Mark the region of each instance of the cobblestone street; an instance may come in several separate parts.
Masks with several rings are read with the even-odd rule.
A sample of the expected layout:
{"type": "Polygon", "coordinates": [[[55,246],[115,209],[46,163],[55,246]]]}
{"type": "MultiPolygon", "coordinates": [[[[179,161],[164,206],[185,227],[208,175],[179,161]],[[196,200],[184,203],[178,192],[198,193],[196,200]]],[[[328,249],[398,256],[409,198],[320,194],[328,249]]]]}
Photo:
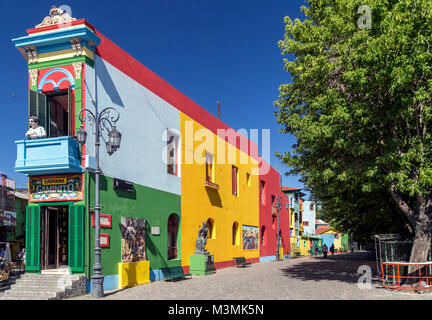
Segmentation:
{"type": "MultiPolygon", "coordinates": [[[[217,270],[216,274],[205,276],[194,276],[190,279],[175,282],[165,281],[157,281],[149,284],[106,292],[103,299],[110,300],[302,300],[306,299],[317,300],[432,300],[432,293],[423,294],[391,291],[382,288],[376,277],[376,268],[375,261],[367,260],[367,253],[348,253],[328,257],[327,259],[310,257],[258,263],[246,268],[231,267],[217,270]],[[363,265],[370,266],[373,274],[372,289],[359,289],[358,280],[362,275],[357,273],[358,268],[363,265]]],[[[92,300],[91,294],[70,299],[75,300],[92,300]]]]}

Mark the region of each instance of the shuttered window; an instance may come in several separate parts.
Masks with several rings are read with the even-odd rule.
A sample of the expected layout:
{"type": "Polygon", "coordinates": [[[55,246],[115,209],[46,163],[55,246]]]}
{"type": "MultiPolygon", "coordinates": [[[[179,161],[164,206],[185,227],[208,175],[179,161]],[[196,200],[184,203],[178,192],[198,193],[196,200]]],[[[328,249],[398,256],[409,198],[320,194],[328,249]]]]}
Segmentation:
{"type": "Polygon", "coordinates": [[[49,130],[47,123],[48,124],[49,123],[48,118],[48,109],[47,96],[41,93],[36,92],[31,90],[29,90],[29,106],[28,110],[29,112],[29,116],[36,116],[39,120],[39,125],[43,127],[47,132],[48,137],[49,135],[48,129],[49,130]]]}
{"type": "Polygon", "coordinates": [[[232,194],[236,196],[238,195],[237,187],[238,183],[238,168],[234,166],[232,166],[232,194]]]}
{"type": "Polygon", "coordinates": [[[84,272],[84,212],[84,206],[80,205],[70,205],[69,216],[69,265],[72,272],[84,272]]]}

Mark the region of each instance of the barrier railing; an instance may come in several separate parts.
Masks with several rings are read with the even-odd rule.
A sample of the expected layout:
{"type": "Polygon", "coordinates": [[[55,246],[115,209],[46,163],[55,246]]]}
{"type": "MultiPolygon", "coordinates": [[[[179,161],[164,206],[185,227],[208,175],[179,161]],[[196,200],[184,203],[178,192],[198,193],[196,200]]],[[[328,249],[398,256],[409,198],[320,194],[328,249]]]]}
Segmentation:
{"type": "Polygon", "coordinates": [[[383,262],[381,266],[381,270],[383,287],[391,289],[404,290],[415,290],[419,291],[428,290],[432,290],[432,262],[415,263],[405,262],[383,262]],[[408,268],[416,270],[408,275],[408,268]]]}

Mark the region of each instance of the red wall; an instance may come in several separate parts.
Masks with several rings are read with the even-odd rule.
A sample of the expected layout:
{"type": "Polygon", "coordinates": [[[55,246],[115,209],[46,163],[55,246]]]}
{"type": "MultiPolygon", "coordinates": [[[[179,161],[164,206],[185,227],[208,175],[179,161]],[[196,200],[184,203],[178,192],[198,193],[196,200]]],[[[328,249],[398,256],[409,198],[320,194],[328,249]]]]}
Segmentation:
{"type": "Polygon", "coordinates": [[[272,196],[276,198],[279,194],[281,198],[282,207],[279,211],[279,229],[283,242],[284,254],[290,254],[290,237],[289,214],[289,209],[287,210],[285,205],[288,201],[287,197],[280,189],[280,176],[278,172],[271,167],[267,174],[259,176],[260,184],[260,237],[262,237],[263,225],[265,228],[265,240],[264,245],[260,245],[260,257],[276,256],[277,240],[277,217],[272,217],[272,196]],[[261,181],[265,181],[265,196],[266,200],[264,206],[261,202],[261,194],[262,190],[261,181]]]}

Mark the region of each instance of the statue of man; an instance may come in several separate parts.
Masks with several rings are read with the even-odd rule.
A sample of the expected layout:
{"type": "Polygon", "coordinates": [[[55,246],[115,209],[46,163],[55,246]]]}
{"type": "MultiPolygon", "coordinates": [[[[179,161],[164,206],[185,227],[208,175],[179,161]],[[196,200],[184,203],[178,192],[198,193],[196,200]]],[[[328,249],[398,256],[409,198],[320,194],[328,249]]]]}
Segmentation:
{"type": "Polygon", "coordinates": [[[205,249],[206,241],[207,243],[207,238],[208,230],[206,222],[203,222],[203,224],[200,228],[198,232],[198,236],[196,248],[196,253],[198,253],[203,254],[205,249]]]}
{"type": "Polygon", "coordinates": [[[44,138],[46,137],[46,133],[45,129],[41,126],[39,126],[39,119],[35,116],[30,116],[29,119],[29,124],[30,128],[26,133],[26,137],[30,138],[31,139],[44,138]]]}

